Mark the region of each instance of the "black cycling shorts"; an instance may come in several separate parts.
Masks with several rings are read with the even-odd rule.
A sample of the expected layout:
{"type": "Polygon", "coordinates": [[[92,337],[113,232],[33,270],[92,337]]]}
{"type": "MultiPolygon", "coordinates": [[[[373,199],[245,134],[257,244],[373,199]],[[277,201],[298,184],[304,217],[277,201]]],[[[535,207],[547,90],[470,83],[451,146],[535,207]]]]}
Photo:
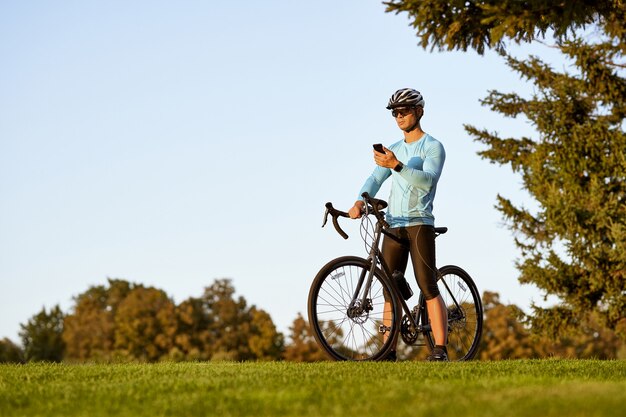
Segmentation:
{"type": "Polygon", "coordinates": [[[440,294],[437,284],[437,278],[435,256],[435,234],[433,226],[425,225],[419,225],[407,227],[391,228],[387,231],[397,239],[386,236],[383,237],[382,252],[383,258],[392,273],[397,270],[405,273],[410,253],[411,259],[417,283],[426,300],[434,299],[440,294]]]}

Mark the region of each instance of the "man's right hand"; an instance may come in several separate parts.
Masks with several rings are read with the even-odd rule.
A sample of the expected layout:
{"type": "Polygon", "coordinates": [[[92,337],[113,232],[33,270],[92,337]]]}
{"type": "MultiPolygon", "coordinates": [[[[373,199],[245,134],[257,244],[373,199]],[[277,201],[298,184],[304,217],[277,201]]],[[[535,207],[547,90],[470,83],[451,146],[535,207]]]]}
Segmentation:
{"type": "Polygon", "coordinates": [[[357,200],[354,204],[352,208],[348,211],[350,218],[355,219],[360,218],[362,214],[365,204],[362,200],[357,200]]]}

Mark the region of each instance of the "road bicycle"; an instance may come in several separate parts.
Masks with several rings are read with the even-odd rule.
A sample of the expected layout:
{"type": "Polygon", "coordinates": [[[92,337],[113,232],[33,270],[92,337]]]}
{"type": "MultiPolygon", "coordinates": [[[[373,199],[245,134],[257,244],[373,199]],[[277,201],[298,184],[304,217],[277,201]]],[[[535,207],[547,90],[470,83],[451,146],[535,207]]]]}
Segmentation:
{"type": "MultiPolygon", "coordinates": [[[[423,294],[419,293],[417,305],[410,309],[406,301],[413,294],[401,272],[390,271],[382,257],[379,246],[382,234],[395,238],[388,230],[390,225],[385,221],[383,210],[388,206],[385,201],[371,197],[364,192],[365,209],[361,219],[361,235],[369,257],[345,256],[334,259],[321,268],[312,283],[308,298],[308,311],[309,321],[316,341],[331,359],[357,361],[384,360],[399,336],[409,346],[428,346],[431,350],[435,344],[423,294]]],[[[448,356],[450,361],[464,361],[472,359],[476,355],[482,332],[483,310],[479,293],[474,282],[468,273],[458,266],[447,265],[437,269],[439,289],[447,308],[448,320],[448,356]]],[[[346,240],[349,236],[342,230],[338,222],[338,217],[349,217],[348,213],[335,209],[331,203],[327,203],[322,228],[326,225],[329,214],[337,232],[346,240]]],[[[447,227],[435,227],[435,236],[447,233],[447,227]]]]}

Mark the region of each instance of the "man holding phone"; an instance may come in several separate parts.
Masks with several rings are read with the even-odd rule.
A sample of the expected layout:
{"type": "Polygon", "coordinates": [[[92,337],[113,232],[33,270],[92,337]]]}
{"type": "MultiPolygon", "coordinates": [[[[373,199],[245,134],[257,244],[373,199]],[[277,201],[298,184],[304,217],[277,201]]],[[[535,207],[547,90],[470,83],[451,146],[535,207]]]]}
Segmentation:
{"type": "MultiPolygon", "coordinates": [[[[434,217],[432,211],[438,181],[442,171],[445,159],[445,150],[440,142],[422,130],[420,122],[424,112],[424,99],[419,91],[409,88],[405,88],[396,91],[389,100],[387,107],[391,112],[399,128],[403,131],[404,139],[392,144],[387,148],[379,144],[374,145],[374,160],[377,166],[359,192],[359,197],[364,191],[374,197],[386,179],[392,177],[391,193],[386,219],[390,226],[389,230],[396,239],[385,236],[382,245],[382,256],[392,272],[397,270],[404,273],[410,256],[417,282],[425,298],[436,346],[427,359],[433,361],[447,361],[447,309],[438,290],[435,257],[434,217]]],[[[361,217],[365,204],[360,196],[348,213],[352,219],[361,217]]],[[[395,346],[387,359],[396,360],[395,346]]],[[[384,317],[384,321],[390,321],[390,317],[384,317]]]]}

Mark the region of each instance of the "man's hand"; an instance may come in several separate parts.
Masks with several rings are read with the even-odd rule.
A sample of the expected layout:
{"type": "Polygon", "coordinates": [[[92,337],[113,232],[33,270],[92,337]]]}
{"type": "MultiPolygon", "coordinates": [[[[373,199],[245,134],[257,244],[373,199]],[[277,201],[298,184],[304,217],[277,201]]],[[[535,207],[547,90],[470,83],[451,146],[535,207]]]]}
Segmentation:
{"type": "Polygon", "coordinates": [[[374,151],[374,159],[376,164],[382,167],[393,169],[399,162],[395,155],[392,151],[385,147],[383,147],[385,152],[384,154],[374,151]]]}
{"type": "Polygon", "coordinates": [[[365,206],[364,202],[360,200],[357,200],[354,204],[352,208],[348,211],[350,218],[355,219],[360,218],[362,214],[362,212],[365,206]]]}

